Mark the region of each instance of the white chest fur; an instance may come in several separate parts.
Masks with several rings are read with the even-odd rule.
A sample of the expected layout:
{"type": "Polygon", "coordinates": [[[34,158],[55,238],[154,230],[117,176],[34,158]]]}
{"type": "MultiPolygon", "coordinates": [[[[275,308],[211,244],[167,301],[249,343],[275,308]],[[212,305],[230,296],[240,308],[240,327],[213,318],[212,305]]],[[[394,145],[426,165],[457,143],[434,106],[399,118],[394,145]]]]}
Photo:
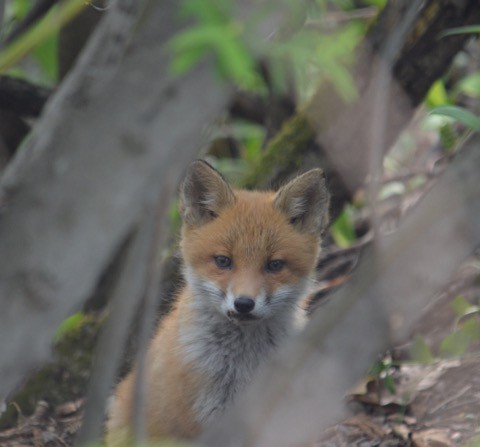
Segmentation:
{"type": "Polygon", "coordinates": [[[291,324],[283,319],[275,322],[263,321],[243,325],[239,325],[230,321],[224,316],[217,313],[206,312],[202,314],[194,324],[185,326],[181,330],[180,339],[183,356],[191,367],[196,369],[206,380],[206,386],[202,388],[194,403],[194,411],[200,424],[204,425],[221,414],[229,407],[237,393],[241,392],[250,381],[259,364],[265,361],[270,353],[287,333],[291,324]]]}

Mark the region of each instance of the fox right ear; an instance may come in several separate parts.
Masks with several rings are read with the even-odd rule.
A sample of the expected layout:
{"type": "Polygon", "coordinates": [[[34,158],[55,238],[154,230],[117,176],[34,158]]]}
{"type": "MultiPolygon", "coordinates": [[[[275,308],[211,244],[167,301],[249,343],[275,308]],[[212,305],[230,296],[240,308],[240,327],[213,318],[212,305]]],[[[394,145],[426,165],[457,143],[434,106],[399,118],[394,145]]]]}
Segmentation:
{"type": "Polygon", "coordinates": [[[320,235],[325,231],[328,221],[329,195],[325,183],[325,178],[322,169],[313,169],[293,179],[279,190],[276,195],[274,201],[274,205],[279,209],[286,214],[291,224],[301,232],[308,232],[320,235]]]}
{"type": "Polygon", "coordinates": [[[235,196],[230,186],[221,174],[205,161],[197,160],[190,164],[180,190],[180,203],[179,208],[183,221],[188,224],[194,226],[202,225],[216,218],[222,209],[227,206],[232,205],[235,201],[235,196]]]}

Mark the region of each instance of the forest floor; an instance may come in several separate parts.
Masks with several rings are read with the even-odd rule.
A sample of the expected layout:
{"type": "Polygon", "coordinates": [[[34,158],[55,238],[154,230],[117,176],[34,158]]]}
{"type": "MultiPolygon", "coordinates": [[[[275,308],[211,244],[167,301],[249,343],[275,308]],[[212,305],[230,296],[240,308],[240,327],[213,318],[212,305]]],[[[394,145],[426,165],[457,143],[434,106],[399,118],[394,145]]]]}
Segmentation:
{"type": "MultiPolygon", "coordinates": [[[[409,338],[400,346],[392,347],[378,363],[376,373],[367,376],[349,393],[347,400],[352,416],[328,429],[322,438],[309,447],[395,447],[400,446],[423,447],[480,446],[480,329],[477,307],[480,303],[480,257],[475,253],[459,269],[418,320],[409,338]],[[467,326],[468,321],[472,322],[470,333],[460,330],[467,326]],[[454,355],[461,351],[462,355],[454,355]]],[[[37,446],[71,446],[81,423],[84,399],[83,385],[68,399],[50,400],[38,392],[28,412],[15,398],[7,407],[14,408],[16,415],[14,424],[0,426],[0,447],[37,446]]],[[[319,289],[314,302],[315,311],[321,311],[321,302],[329,297],[332,291],[346,282],[352,272],[364,247],[371,242],[365,236],[350,248],[339,248],[327,241],[324,257],[319,266],[319,289]]],[[[440,158],[448,159],[432,149],[432,142],[415,138],[417,146],[416,154],[411,156],[408,168],[414,171],[438,164],[440,158]]],[[[385,201],[384,215],[386,227],[393,218],[395,226],[401,219],[399,209],[411,208],[427,189],[427,185],[411,194],[385,201]]],[[[55,387],[68,379],[62,366],[48,386],[55,387]]],[[[436,180],[430,178],[427,183],[436,180]]]]}
{"type": "MultiPolygon", "coordinates": [[[[433,353],[439,352],[442,342],[454,332],[457,317],[451,305],[459,295],[475,306],[480,296],[480,259],[472,258],[462,266],[446,288],[431,304],[417,323],[410,339],[404,345],[395,347],[387,356],[394,357],[391,366],[385,370],[384,375],[390,377],[393,388],[388,389],[384,376],[367,376],[349,396],[348,403],[352,410],[352,416],[327,430],[323,439],[310,446],[323,447],[357,446],[362,447],[398,447],[402,446],[423,447],[479,446],[478,430],[480,425],[480,356],[474,353],[478,346],[471,345],[469,353],[458,357],[433,360],[427,363],[420,363],[407,360],[412,346],[420,339],[428,345],[433,353]]],[[[83,399],[79,398],[53,407],[45,400],[39,400],[32,415],[19,417],[17,425],[0,431],[0,447],[37,446],[70,446],[81,424],[83,399]]],[[[346,260],[352,261],[349,252],[346,260]]]]}

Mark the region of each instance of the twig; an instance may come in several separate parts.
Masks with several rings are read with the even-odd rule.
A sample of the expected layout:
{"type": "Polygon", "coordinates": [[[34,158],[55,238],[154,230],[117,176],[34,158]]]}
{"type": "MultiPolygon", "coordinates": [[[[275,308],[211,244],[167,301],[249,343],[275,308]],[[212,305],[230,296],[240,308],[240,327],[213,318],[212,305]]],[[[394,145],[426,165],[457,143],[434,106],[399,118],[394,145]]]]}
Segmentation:
{"type": "Polygon", "coordinates": [[[168,259],[166,249],[169,232],[165,230],[167,226],[167,216],[175,190],[173,186],[175,185],[174,179],[170,179],[158,198],[151,211],[154,226],[151,241],[151,248],[148,260],[148,275],[146,285],[146,291],[142,305],[143,311],[140,320],[140,326],[137,345],[136,370],[134,389],[133,408],[134,408],[132,424],[133,428],[133,439],[136,444],[141,445],[146,441],[145,418],[144,412],[146,392],[145,383],[145,362],[148,344],[155,321],[162,275],[165,264],[168,259]]]}
{"type": "Polygon", "coordinates": [[[468,384],[460,390],[455,394],[446,399],[439,404],[428,410],[427,414],[431,415],[435,413],[440,410],[451,402],[454,401],[459,398],[466,393],[472,388],[472,384],[468,384]]]}
{"type": "Polygon", "coordinates": [[[126,258],[119,275],[119,279],[113,294],[111,305],[111,312],[100,337],[96,350],[94,363],[95,367],[90,383],[86,401],[84,421],[74,444],[78,446],[88,445],[97,441],[101,433],[105,410],[105,403],[109,395],[126,341],[132,317],[140,301],[144,288],[147,269],[147,263],[152,237],[152,219],[146,219],[129,242],[126,258]]]}
{"type": "Polygon", "coordinates": [[[374,17],[378,12],[377,8],[373,7],[367,7],[348,11],[331,11],[327,13],[322,17],[318,20],[311,19],[306,21],[305,26],[311,28],[318,28],[323,30],[327,27],[332,27],[337,26],[342,23],[358,19],[370,19],[374,17]]]}

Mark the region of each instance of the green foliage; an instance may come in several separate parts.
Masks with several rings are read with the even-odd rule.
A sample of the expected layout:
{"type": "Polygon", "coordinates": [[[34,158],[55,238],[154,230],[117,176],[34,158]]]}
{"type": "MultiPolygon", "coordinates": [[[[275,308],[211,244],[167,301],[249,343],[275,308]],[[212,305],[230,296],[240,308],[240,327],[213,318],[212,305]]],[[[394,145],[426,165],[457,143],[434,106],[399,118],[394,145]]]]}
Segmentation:
{"type": "Polygon", "coordinates": [[[342,212],[335,221],[332,225],[330,229],[332,237],[337,245],[344,248],[349,246],[356,240],[356,236],[354,227],[353,223],[352,208],[347,205],[342,212]]]}
{"type": "Polygon", "coordinates": [[[28,11],[32,5],[32,0],[14,0],[9,2],[6,8],[7,16],[18,18],[23,18],[28,11]]]}
{"type": "MultiPolygon", "coordinates": [[[[278,37],[260,41],[252,41],[251,27],[263,18],[276,12],[259,7],[253,16],[244,21],[232,20],[234,3],[230,0],[183,0],[181,8],[182,16],[194,22],[171,39],[169,46],[172,53],[171,71],[177,75],[184,74],[208,55],[213,56],[216,70],[222,77],[231,81],[243,88],[260,92],[265,91],[265,85],[257,70],[257,60],[268,60],[271,69],[270,75],[273,88],[279,90],[285,89],[293,73],[300,91],[308,96],[319,82],[327,81],[333,84],[347,102],[357,97],[355,85],[347,67],[353,60],[354,50],[366,27],[360,22],[350,22],[327,35],[305,27],[289,37],[282,39],[278,37]]],[[[327,2],[316,2],[316,8],[311,5],[309,11],[312,16],[320,16],[327,2]]],[[[294,15],[295,2],[286,0],[294,15]]],[[[335,4],[343,3],[337,0],[335,4]]]]}
{"type": "Polygon", "coordinates": [[[174,74],[181,75],[189,70],[208,54],[213,54],[215,58],[215,67],[222,76],[245,88],[254,88],[259,82],[259,77],[255,70],[255,62],[251,54],[248,50],[242,37],[245,30],[244,23],[232,21],[232,2],[228,0],[219,1],[209,0],[184,0],[181,9],[182,17],[193,18],[195,23],[181,32],[171,39],[169,46],[173,53],[173,58],[170,68],[174,74]]]}
{"type": "Polygon", "coordinates": [[[472,98],[479,99],[480,97],[480,72],[475,72],[470,75],[459,81],[458,85],[455,88],[455,93],[457,94],[462,93],[472,98]]]}
{"type": "Polygon", "coordinates": [[[369,5],[378,7],[380,9],[384,7],[386,5],[387,1],[388,0],[364,0],[365,3],[369,5]]]}
{"type": "MultiPolygon", "coordinates": [[[[464,355],[470,347],[472,343],[480,342],[480,322],[478,315],[480,312],[480,307],[472,305],[462,296],[460,295],[454,298],[450,305],[456,316],[453,330],[440,342],[439,354],[440,358],[457,357],[464,355]]],[[[412,360],[422,363],[430,363],[436,360],[430,349],[423,338],[417,335],[414,340],[410,349],[410,353],[412,360]]]]}
{"type": "Polygon", "coordinates": [[[315,30],[306,29],[286,41],[272,45],[270,57],[274,63],[287,59],[291,61],[291,65],[296,69],[295,73],[300,92],[303,92],[304,99],[310,96],[319,83],[328,82],[332,84],[345,101],[349,102],[355,100],[358,95],[355,84],[348,67],[353,63],[356,46],[366,30],[362,22],[351,22],[328,34],[322,34],[315,30]]]}
{"type": "Polygon", "coordinates": [[[240,159],[224,158],[208,158],[208,161],[227,178],[228,181],[234,184],[237,184],[247,170],[247,166],[244,160],[240,159]]]}
{"type": "Polygon", "coordinates": [[[440,346],[440,353],[442,357],[461,356],[466,352],[471,344],[480,341],[480,322],[478,318],[480,311],[480,307],[471,305],[464,297],[459,295],[451,302],[451,307],[456,316],[455,327],[452,333],[445,337],[440,346]]]}
{"type": "Polygon", "coordinates": [[[262,147],[265,140],[265,130],[264,126],[242,121],[232,124],[232,133],[235,139],[241,144],[242,158],[246,161],[247,165],[255,165],[262,153],[262,147]]]}
{"type": "MultiPolygon", "coordinates": [[[[88,4],[83,0],[65,0],[67,1],[61,2],[40,21],[0,52],[0,73],[4,73],[11,69],[28,55],[33,53],[34,57],[37,61],[44,72],[46,80],[50,82],[56,80],[56,35],[59,29],[79,13],[88,4]]],[[[17,20],[23,17],[27,10],[27,5],[31,6],[32,2],[24,2],[18,1],[13,3],[13,7],[10,13],[15,14],[12,18],[17,20]]]]}
{"type": "Polygon", "coordinates": [[[448,94],[443,80],[436,80],[430,88],[425,99],[426,105],[431,108],[436,107],[452,104],[452,102],[448,94]]]}
{"type": "Polygon", "coordinates": [[[440,348],[440,355],[443,357],[455,357],[463,355],[467,351],[470,341],[469,335],[460,330],[461,331],[455,331],[445,337],[442,341],[440,348]]]}
{"type": "Polygon", "coordinates": [[[395,385],[394,380],[392,375],[393,369],[393,364],[392,359],[390,355],[387,355],[373,365],[369,373],[378,380],[382,380],[386,388],[391,394],[395,394],[395,385]]]}
{"type": "Polygon", "coordinates": [[[58,31],[34,48],[32,54],[39,65],[46,81],[50,85],[55,85],[58,79],[58,59],[57,55],[58,39],[58,31]]]}
{"type": "Polygon", "coordinates": [[[441,33],[440,33],[439,37],[442,38],[455,35],[464,34],[476,34],[480,33],[480,25],[474,25],[470,26],[467,26],[452,28],[441,33]]]}
{"type": "Polygon", "coordinates": [[[440,106],[432,109],[430,113],[433,114],[440,115],[451,118],[463,124],[467,127],[474,131],[479,132],[480,130],[480,118],[476,116],[463,107],[453,106],[440,106]]]}
{"type": "Polygon", "coordinates": [[[416,335],[410,348],[410,356],[413,361],[421,363],[432,363],[435,359],[429,347],[426,343],[423,337],[416,335]]]}
{"type": "Polygon", "coordinates": [[[64,335],[74,330],[82,325],[86,317],[81,311],[68,317],[63,321],[57,329],[54,336],[54,340],[58,341],[62,339],[64,335]]]}
{"type": "Polygon", "coordinates": [[[450,306],[454,312],[457,317],[457,318],[461,318],[468,313],[469,313],[472,308],[471,304],[461,295],[457,295],[453,300],[450,306]]]}

